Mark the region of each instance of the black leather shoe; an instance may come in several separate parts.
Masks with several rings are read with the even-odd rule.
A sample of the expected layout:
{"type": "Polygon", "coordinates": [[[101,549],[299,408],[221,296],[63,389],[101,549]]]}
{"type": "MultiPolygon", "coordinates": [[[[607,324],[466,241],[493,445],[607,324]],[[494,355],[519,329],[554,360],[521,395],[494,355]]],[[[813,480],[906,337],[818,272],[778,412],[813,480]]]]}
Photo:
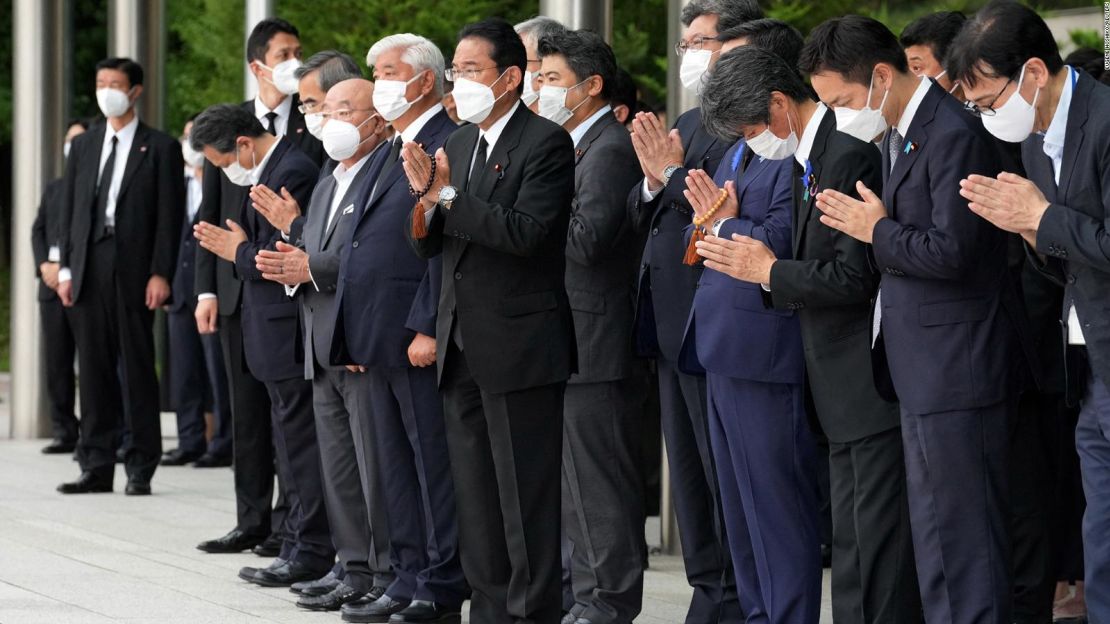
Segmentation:
{"type": "MultiPolygon", "coordinates": [[[[392,615],[388,621],[392,623],[438,623],[461,624],[461,613],[459,609],[449,609],[429,601],[419,600],[414,600],[404,609],[392,615]]],[[[575,624],[580,624],[585,620],[580,620],[575,624]]]]}
{"type": "Polygon", "coordinates": [[[57,487],[57,491],[63,494],[108,493],[113,491],[112,481],[109,479],[98,478],[90,472],[83,472],[76,481],[62,484],[57,487]]]}
{"type": "Polygon", "coordinates": [[[51,443],[41,449],[42,454],[59,454],[72,453],[75,449],[76,445],[75,442],[68,442],[60,438],[54,438],[51,443]]]}
{"type": "Polygon", "coordinates": [[[149,481],[132,480],[128,482],[124,493],[129,496],[146,496],[151,495],[152,491],[149,481]]]}
{"type": "Polygon", "coordinates": [[[276,534],[272,533],[259,544],[255,546],[251,549],[255,555],[266,558],[271,558],[279,556],[284,541],[276,534]]]}
{"type": "Polygon", "coordinates": [[[179,449],[174,449],[164,454],[160,461],[160,465],[167,466],[182,466],[193,462],[200,458],[203,454],[202,452],[190,452],[179,449]]]}
{"type": "Polygon", "coordinates": [[[341,606],[341,617],[343,621],[357,623],[389,623],[391,616],[405,609],[410,604],[406,602],[398,602],[384,594],[372,602],[358,602],[341,606]]]}
{"type": "Polygon", "coordinates": [[[264,539],[263,537],[249,535],[237,529],[234,529],[227,534],[219,538],[202,542],[197,545],[197,549],[209,553],[221,554],[238,553],[251,548],[261,543],[264,539]]]}
{"type": "Polygon", "coordinates": [[[255,576],[262,570],[274,569],[286,565],[287,561],[281,558],[277,558],[266,567],[245,566],[239,569],[238,575],[241,579],[249,582],[253,582],[255,576]]]}
{"type": "Polygon", "coordinates": [[[334,590],[321,596],[302,596],[296,603],[298,607],[315,611],[338,611],[343,605],[354,601],[363,596],[365,592],[359,591],[341,582],[334,590]]]}
{"type": "Polygon", "coordinates": [[[288,561],[282,566],[260,570],[251,580],[252,583],[265,587],[288,587],[296,582],[318,578],[326,572],[317,568],[313,568],[295,561],[288,561]]]}
{"type": "Polygon", "coordinates": [[[193,464],[194,468],[207,468],[228,467],[232,465],[232,461],[230,457],[221,457],[207,453],[203,453],[193,464]]]}
{"type": "Polygon", "coordinates": [[[308,596],[322,596],[334,590],[340,585],[340,581],[334,567],[325,576],[311,581],[295,583],[289,588],[291,592],[299,595],[308,596]]]}

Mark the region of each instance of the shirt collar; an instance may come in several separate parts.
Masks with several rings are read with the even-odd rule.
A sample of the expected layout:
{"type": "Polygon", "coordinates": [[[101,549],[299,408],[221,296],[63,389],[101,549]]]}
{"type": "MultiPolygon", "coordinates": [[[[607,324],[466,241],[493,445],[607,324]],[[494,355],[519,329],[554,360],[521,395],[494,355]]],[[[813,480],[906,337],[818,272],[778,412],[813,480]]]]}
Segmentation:
{"type": "Polygon", "coordinates": [[[1051,158],[1057,158],[1063,153],[1068,118],[1074,83],[1075,70],[1067,65],[1069,73],[1059,99],[1057,107],[1049,126],[1044,134],[1043,143],[1043,151],[1051,158]]]}
{"type": "Polygon", "coordinates": [[[258,179],[260,181],[266,170],[266,166],[272,155],[277,151],[276,149],[279,143],[283,138],[279,136],[271,145],[271,147],[261,160],[257,163],[256,168],[258,179]]]}
{"type": "Polygon", "coordinates": [[[293,100],[292,96],[286,96],[276,108],[270,109],[262,102],[259,96],[256,96],[254,102],[255,116],[265,123],[265,117],[268,112],[276,112],[279,118],[288,118],[290,114],[293,100]]]}
{"type": "Polygon", "coordinates": [[[106,120],[105,124],[106,128],[105,139],[107,143],[114,136],[118,137],[119,143],[124,143],[131,142],[136,133],[139,120],[136,114],[124,127],[116,131],[110,122],[106,120]]]}
{"type": "Polygon", "coordinates": [[[584,137],[592,126],[604,116],[608,112],[612,110],[611,105],[606,104],[574,129],[570,133],[573,145],[577,147],[580,142],[584,137]]]}
{"type": "Polygon", "coordinates": [[[484,131],[479,128],[479,138],[485,138],[487,145],[487,155],[491,154],[494,146],[503,132],[509,121],[517,111],[521,104],[519,98],[510,110],[493,124],[489,129],[484,131]]]}
{"type": "Polygon", "coordinates": [[[444,108],[441,104],[437,103],[426,111],[415,120],[400,134],[402,141],[406,143],[415,141],[420,132],[427,123],[444,108]]]}
{"type": "Polygon", "coordinates": [[[822,103],[818,103],[800,138],[798,147],[795,153],[795,160],[804,167],[809,158],[817,132],[828,108],[822,103]]]}
{"type": "Polygon", "coordinates": [[[365,155],[349,168],[339,162],[333,171],[332,174],[337,183],[343,183],[353,178],[361,169],[370,158],[378,150],[376,148],[365,155]]]}
{"type": "Polygon", "coordinates": [[[927,93],[932,85],[932,81],[927,77],[922,77],[918,86],[907,104],[897,125],[896,128],[900,135],[904,138],[906,137],[916,113],[927,93]]]}

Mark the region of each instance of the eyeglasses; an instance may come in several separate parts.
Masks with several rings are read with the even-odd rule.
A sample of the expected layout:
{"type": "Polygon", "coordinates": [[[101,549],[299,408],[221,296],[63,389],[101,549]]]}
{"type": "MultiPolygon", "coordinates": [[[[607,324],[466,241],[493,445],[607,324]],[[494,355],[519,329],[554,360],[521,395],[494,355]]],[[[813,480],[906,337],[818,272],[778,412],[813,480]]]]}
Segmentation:
{"type": "Polygon", "coordinates": [[[318,103],[303,103],[298,105],[297,110],[302,114],[311,114],[317,112],[317,108],[318,108],[322,105],[318,103]]]}
{"type": "Polygon", "coordinates": [[[461,78],[473,81],[483,72],[492,69],[496,69],[497,65],[480,68],[460,69],[450,68],[445,70],[445,77],[447,81],[453,82],[461,78]]]}
{"type": "Polygon", "coordinates": [[[370,108],[364,109],[343,109],[332,111],[322,111],[321,114],[324,119],[337,119],[345,122],[349,122],[355,112],[373,112],[374,109],[370,108]]]}
{"type": "Polygon", "coordinates": [[[700,50],[704,49],[707,43],[719,41],[715,38],[711,37],[698,36],[688,42],[682,41],[676,43],[674,48],[675,52],[678,56],[683,56],[687,51],[694,50],[700,50]]]}
{"type": "Polygon", "coordinates": [[[980,107],[970,100],[964,104],[966,111],[976,116],[993,116],[996,112],[994,105],[1008,87],[1009,84],[1013,82],[1013,78],[1011,77],[995,97],[994,97],[989,105],[985,107],[980,107]]]}

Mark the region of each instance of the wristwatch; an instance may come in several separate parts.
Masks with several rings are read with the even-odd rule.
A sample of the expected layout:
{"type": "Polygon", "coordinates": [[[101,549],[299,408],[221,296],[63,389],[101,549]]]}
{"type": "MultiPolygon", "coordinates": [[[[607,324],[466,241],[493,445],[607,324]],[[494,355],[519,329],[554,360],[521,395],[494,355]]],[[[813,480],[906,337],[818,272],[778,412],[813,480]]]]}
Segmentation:
{"type": "Polygon", "coordinates": [[[676,171],[682,167],[678,164],[671,164],[664,168],[662,173],[662,177],[664,185],[668,184],[671,178],[676,171]]]}
{"type": "Polygon", "coordinates": [[[445,186],[441,188],[438,196],[437,203],[447,210],[451,209],[454,201],[457,197],[458,193],[456,188],[452,186],[445,186]]]}

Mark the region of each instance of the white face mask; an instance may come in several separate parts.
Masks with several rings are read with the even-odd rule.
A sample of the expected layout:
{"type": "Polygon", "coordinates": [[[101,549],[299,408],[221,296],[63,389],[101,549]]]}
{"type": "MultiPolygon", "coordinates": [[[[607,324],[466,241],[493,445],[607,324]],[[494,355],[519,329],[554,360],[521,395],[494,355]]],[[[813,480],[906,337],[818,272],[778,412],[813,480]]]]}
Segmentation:
{"type": "Polygon", "coordinates": [[[322,140],[323,117],[321,113],[315,112],[313,113],[306,113],[304,116],[306,128],[310,134],[318,140],[322,140]]]}
{"type": "Polygon", "coordinates": [[[942,70],[940,73],[935,76],[932,77],[933,79],[939,81],[945,74],[946,76],[946,70],[942,70]]]}
{"type": "Polygon", "coordinates": [[[259,66],[270,70],[272,77],[270,81],[280,92],[286,95],[291,95],[298,92],[299,81],[295,78],[294,73],[302,64],[297,58],[292,58],[278,64],[272,68],[258,61],[259,66]]]}
{"type": "Polygon", "coordinates": [[[779,138],[772,132],[769,124],[763,132],[747,141],[748,146],[759,158],[774,160],[782,160],[793,156],[798,149],[799,141],[798,137],[792,126],[792,121],[788,116],[789,135],[786,139],[779,138]]]}
{"type": "Polygon", "coordinates": [[[238,157],[238,152],[239,146],[236,147],[236,156],[230,164],[222,168],[223,171],[230,181],[235,184],[241,186],[253,186],[259,179],[256,175],[257,163],[254,152],[252,150],[252,169],[245,169],[239,162],[238,157]]]}
{"type": "Polygon", "coordinates": [[[874,82],[874,72],[868,90],[868,100],[863,109],[853,109],[845,107],[837,107],[834,111],[837,123],[837,130],[865,142],[873,142],[876,138],[890,127],[882,112],[889,95],[889,89],[886,90],[878,108],[871,108],[870,104],[874,82]]]}
{"type": "Polygon", "coordinates": [[[680,66],[680,80],[685,88],[700,95],[702,89],[704,85],[704,76],[708,72],[713,56],[717,51],[701,49],[703,50],[689,50],[684,53],[680,66]]]}
{"type": "Polygon", "coordinates": [[[369,117],[357,126],[345,121],[334,119],[330,120],[323,127],[321,140],[325,150],[331,159],[341,161],[351,158],[357,151],[360,144],[370,139],[370,135],[365,139],[360,138],[359,129],[374,118],[377,114],[369,117]]]}
{"type": "MultiPolygon", "coordinates": [[[[475,124],[479,124],[486,120],[497,102],[507,91],[500,96],[495,97],[491,86],[464,78],[459,78],[455,83],[452,93],[456,104],[456,112],[458,117],[463,120],[475,124]]],[[[496,84],[505,74],[506,70],[492,84],[496,84]]]]}
{"type": "Polygon", "coordinates": [[[530,106],[540,98],[540,94],[533,89],[533,82],[537,72],[526,71],[524,78],[523,93],[521,99],[525,106],[530,106]]]}
{"type": "Polygon", "coordinates": [[[204,160],[204,156],[202,152],[199,152],[192,148],[189,139],[186,138],[181,140],[182,156],[187,166],[195,168],[202,166],[204,160]]]}
{"type": "Polygon", "coordinates": [[[96,97],[98,105],[102,113],[108,118],[119,117],[125,114],[131,108],[131,103],[129,93],[112,88],[101,88],[96,91],[96,97]]]}
{"type": "Polygon", "coordinates": [[[576,110],[589,100],[589,96],[585,98],[572,109],[567,108],[566,99],[569,91],[586,83],[588,79],[570,87],[561,87],[550,85],[544,85],[539,92],[539,114],[560,126],[565,124],[573,115],[576,110]]]}
{"type": "Polygon", "coordinates": [[[408,85],[420,78],[423,72],[407,81],[387,80],[379,80],[374,83],[373,101],[374,107],[387,122],[391,122],[404,115],[411,107],[412,103],[406,99],[406,92],[408,85]]]}
{"type": "Polygon", "coordinates": [[[63,154],[65,158],[68,158],[71,148],[71,143],[67,141],[67,142],[64,143],[63,148],[63,154]]]}
{"type": "Polygon", "coordinates": [[[1032,132],[1035,123],[1036,103],[1039,96],[1039,86],[1035,91],[1032,103],[1026,102],[1021,92],[1026,67],[1023,66],[1017,83],[1017,87],[1005,103],[994,111],[994,115],[985,115],[981,117],[984,126],[992,135],[1001,140],[1013,143],[1019,143],[1025,140],[1032,132]]]}

